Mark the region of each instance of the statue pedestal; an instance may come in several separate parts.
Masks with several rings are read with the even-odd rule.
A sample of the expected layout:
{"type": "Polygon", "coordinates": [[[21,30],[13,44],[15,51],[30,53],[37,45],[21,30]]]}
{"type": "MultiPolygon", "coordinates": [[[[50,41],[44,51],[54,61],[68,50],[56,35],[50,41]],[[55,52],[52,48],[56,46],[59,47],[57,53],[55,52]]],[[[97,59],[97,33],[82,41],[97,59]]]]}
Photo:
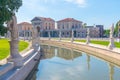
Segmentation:
{"type": "Polygon", "coordinates": [[[114,38],[110,38],[110,42],[108,46],[109,49],[111,49],[115,48],[114,42],[114,38]]]}
{"type": "Polygon", "coordinates": [[[89,44],[90,42],[90,37],[88,36],[87,35],[86,44],[89,44]]]}
{"type": "Polygon", "coordinates": [[[9,41],[10,45],[10,57],[8,59],[9,62],[14,62],[14,66],[15,66],[19,67],[23,65],[23,60],[21,59],[23,59],[21,55],[19,53],[18,49],[18,45],[19,41],[17,40],[11,40],[13,41],[9,41]]]}
{"type": "Polygon", "coordinates": [[[23,66],[23,61],[22,57],[17,58],[13,58],[11,57],[6,60],[9,62],[13,62],[14,64],[14,66],[19,67],[23,66]]]}
{"type": "Polygon", "coordinates": [[[71,40],[72,44],[74,42],[74,38],[72,36],[71,40]]]}

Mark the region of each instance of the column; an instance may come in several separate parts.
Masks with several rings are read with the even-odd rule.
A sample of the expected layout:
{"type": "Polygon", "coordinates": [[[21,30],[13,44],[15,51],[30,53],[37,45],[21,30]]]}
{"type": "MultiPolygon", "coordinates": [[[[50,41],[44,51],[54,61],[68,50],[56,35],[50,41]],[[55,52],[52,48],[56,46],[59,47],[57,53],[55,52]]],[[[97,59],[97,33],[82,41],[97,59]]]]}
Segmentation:
{"type": "Polygon", "coordinates": [[[71,41],[73,44],[74,38],[74,30],[72,30],[71,37],[71,41]]]}
{"type": "Polygon", "coordinates": [[[51,38],[50,31],[48,32],[49,40],[51,40],[51,38]]]}
{"type": "Polygon", "coordinates": [[[59,30],[59,41],[61,41],[61,30],[59,30]]]}
{"type": "Polygon", "coordinates": [[[29,31],[29,41],[31,41],[31,31],[29,31]]]}
{"type": "Polygon", "coordinates": [[[25,37],[26,33],[25,35],[25,29],[24,32],[24,40],[25,42],[25,37]]]}
{"type": "Polygon", "coordinates": [[[86,44],[89,44],[90,42],[90,29],[88,27],[87,32],[86,44]]]}
{"type": "Polygon", "coordinates": [[[114,34],[114,24],[112,24],[112,27],[110,29],[110,39],[109,43],[108,48],[111,49],[115,48],[114,41],[113,32],[114,34]]]}

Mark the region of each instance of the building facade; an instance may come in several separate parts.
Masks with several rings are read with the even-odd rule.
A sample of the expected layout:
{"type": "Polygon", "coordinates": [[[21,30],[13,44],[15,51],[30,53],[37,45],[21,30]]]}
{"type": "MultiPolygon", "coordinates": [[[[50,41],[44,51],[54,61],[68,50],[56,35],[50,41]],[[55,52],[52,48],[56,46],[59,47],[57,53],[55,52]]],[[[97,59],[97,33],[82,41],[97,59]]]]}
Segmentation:
{"type": "Polygon", "coordinates": [[[79,32],[74,30],[77,30],[80,29],[78,30],[82,29],[82,22],[77,20],[73,18],[67,18],[57,21],[57,29],[62,32],[62,37],[71,37],[71,32],[73,29],[75,34],[74,35],[75,37],[79,35],[77,32],[79,32]]]}
{"type": "Polygon", "coordinates": [[[103,37],[104,31],[104,26],[102,25],[96,25],[97,28],[99,28],[99,32],[101,33],[99,33],[100,37],[103,37]]]}
{"type": "Polygon", "coordinates": [[[61,20],[57,21],[57,29],[62,32],[62,37],[71,37],[71,33],[73,29],[74,31],[74,37],[76,37],[85,38],[87,35],[87,28],[91,29],[90,30],[90,37],[100,37],[100,31],[99,27],[89,26],[83,27],[83,22],[81,21],[79,21],[73,18],[68,18],[61,20]]]}
{"type": "Polygon", "coordinates": [[[96,26],[89,26],[83,27],[83,22],[75,19],[73,18],[67,18],[57,21],[57,25],[55,28],[55,21],[53,19],[49,18],[40,17],[36,17],[31,20],[33,27],[39,30],[40,32],[40,36],[43,37],[48,37],[50,33],[51,38],[52,37],[59,37],[60,30],[61,32],[61,37],[71,37],[72,35],[72,29],[74,32],[74,37],[79,38],[86,38],[87,34],[87,30],[89,27],[90,31],[90,37],[100,37],[100,30],[99,26],[95,27],[96,26]]]}
{"type": "Polygon", "coordinates": [[[21,37],[27,36],[31,36],[32,34],[32,24],[31,24],[27,22],[23,22],[18,24],[17,23],[19,35],[21,37]]]}
{"type": "Polygon", "coordinates": [[[46,36],[47,38],[48,34],[49,31],[54,31],[55,29],[55,21],[51,18],[40,17],[36,17],[31,20],[32,24],[34,27],[35,28],[39,29],[37,30],[40,31],[40,36],[46,36]]]}

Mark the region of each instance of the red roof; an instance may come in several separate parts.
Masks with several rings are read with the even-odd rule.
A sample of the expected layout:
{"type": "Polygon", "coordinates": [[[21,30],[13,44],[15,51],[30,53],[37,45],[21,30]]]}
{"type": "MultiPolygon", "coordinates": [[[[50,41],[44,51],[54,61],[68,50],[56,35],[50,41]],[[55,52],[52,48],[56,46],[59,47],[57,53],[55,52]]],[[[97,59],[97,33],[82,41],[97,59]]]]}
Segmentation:
{"type": "Polygon", "coordinates": [[[55,21],[51,18],[41,17],[36,17],[30,21],[39,20],[50,21],[55,21]]]}
{"type": "Polygon", "coordinates": [[[43,18],[44,20],[49,21],[55,21],[53,19],[49,18],[43,18]]]}
{"type": "Polygon", "coordinates": [[[65,18],[65,19],[57,21],[58,22],[82,22],[73,18],[65,18]]]}
{"type": "Polygon", "coordinates": [[[18,24],[19,25],[33,25],[27,22],[23,22],[18,24]]]}

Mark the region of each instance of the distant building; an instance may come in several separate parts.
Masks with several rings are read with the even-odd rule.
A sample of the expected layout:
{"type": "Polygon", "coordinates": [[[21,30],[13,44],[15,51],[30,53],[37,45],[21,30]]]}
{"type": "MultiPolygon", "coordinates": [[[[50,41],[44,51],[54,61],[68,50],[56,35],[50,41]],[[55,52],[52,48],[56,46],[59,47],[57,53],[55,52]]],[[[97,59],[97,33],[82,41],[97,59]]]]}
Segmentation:
{"type": "Polygon", "coordinates": [[[48,33],[50,30],[50,33],[52,36],[54,32],[53,32],[55,29],[55,21],[51,18],[40,17],[36,17],[31,20],[33,27],[38,29],[40,32],[40,36],[43,36],[48,37],[48,33]]]}
{"type": "Polygon", "coordinates": [[[104,31],[104,26],[102,25],[97,25],[95,26],[99,28],[100,36],[101,37],[103,37],[104,31]]]}
{"type": "Polygon", "coordinates": [[[79,38],[79,37],[82,38],[86,38],[87,34],[87,28],[90,28],[90,37],[100,37],[100,29],[102,29],[101,26],[96,27],[92,26],[89,26],[83,27],[83,22],[75,19],[73,18],[67,18],[60,20],[55,23],[55,21],[53,19],[49,18],[40,17],[36,17],[31,20],[33,27],[39,29],[40,31],[40,36],[44,37],[48,37],[49,32],[50,32],[50,36],[53,37],[58,37],[59,35],[59,31],[61,31],[61,36],[64,37],[71,37],[72,35],[72,30],[74,30],[74,37],[79,38]]]}
{"type": "Polygon", "coordinates": [[[38,27],[41,31],[44,30],[54,30],[55,28],[55,21],[51,18],[40,17],[36,17],[31,20],[33,26],[37,28],[38,27]]]}
{"type": "Polygon", "coordinates": [[[23,36],[27,35],[27,36],[31,35],[32,31],[32,24],[31,24],[27,22],[23,22],[18,24],[17,23],[19,34],[19,36],[23,37],[23,36]]]}
{"type": "Polygon", "coordinates": [[[100,36],[100,31],[98,27],[93,27],[88,29],[90,29],[90,37],[95,38],[101,37],[100,36]]]}
{"type": "MultiPolygon", "coordinates": [[[[73,18],[67,18],[57,21],[57,28],[59,31],[60,29],[62,33],[62,37],[70,37],[71,35],[71,31],[74,30],[78,30],[79,28],[79,31],[82,27],[82,22],[77,20],[73,18]]],[[[77,32],[75,35],[76,37],[76,34],[79,35],[77,32]]]]}
{"type": "Polygon", "coordinates": [[[94,26],[86,26],[86,28],[94,28],[94,26]]]}
{"type": "Polygon", "coordinates": [[[71,29],[69,30],[74,29],[78,29],[82,28],[82,22],[77,20],[73,18],[68,18],[61,20],[57,21],[57,25],[58,29],[64,30],[67,29],[71,29]]]}

